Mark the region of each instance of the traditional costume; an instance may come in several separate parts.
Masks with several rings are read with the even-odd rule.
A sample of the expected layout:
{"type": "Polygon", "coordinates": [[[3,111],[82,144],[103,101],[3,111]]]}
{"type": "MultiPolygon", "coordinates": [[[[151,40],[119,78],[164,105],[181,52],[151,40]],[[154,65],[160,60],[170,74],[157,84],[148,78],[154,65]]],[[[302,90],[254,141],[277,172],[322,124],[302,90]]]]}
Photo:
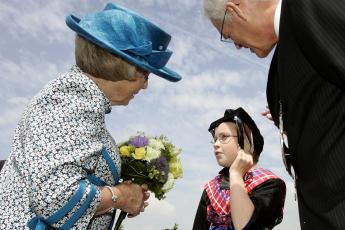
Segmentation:
{"type": "MultiPolygon", "coordinates": [[[[244,229],[255,229],[257,230],[266,228],[271,229],[282,221],[283,215],[283,209],[285,197],[285,183],[277,176],[268,170],[261,168],[255,168],[246,173],[244,177],[245,186],[250,197],[255,207],[254,212],[250,220],[244,229]]],[[[195,217],[193,229],[204,230],[232,230],[234,229],[231,217],[229,179],[228,168],[224,168],[218,175],[204,186],[204,191],[200,200],[198,209],[195,217]]]]}
{"type": "MultiPolygon", "coordinates": [[[[249,221],[244,228],[245,230],[253,229],[257,230],[264,229],[271,229],[282,221],[283,215],[283,208],[285,199],[286,189],[284,181],[270,171],[262,168],[253,168],[243,175],[244,185],[254,206],[254,211],[249,221]]],[[[231,216],[231,209],[230,198],[231,192],[229,184],[229,168],[224,168],[217,176],[206,184],[198,207],[194,222],[193,230],[233,230],[234,228],[231,216]]],[[[223,117],[211,123],[209,130],[214,137],[215,130],[222,122],[232,122],[236,125],[238,142],[239,146],[247,152],[253,155],[254,162],[256,162],[263,148],[264,140],[258,128],[255,123],[242,107],[235,110],[230,109],[226,110],[223,117]]]]}

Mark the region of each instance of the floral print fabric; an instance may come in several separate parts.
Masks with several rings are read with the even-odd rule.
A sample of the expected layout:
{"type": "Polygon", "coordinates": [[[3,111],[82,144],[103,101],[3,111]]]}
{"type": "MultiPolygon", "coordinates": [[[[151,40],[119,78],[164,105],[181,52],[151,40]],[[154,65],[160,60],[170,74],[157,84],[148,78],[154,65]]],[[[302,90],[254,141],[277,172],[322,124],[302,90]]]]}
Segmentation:
{"type": "MultiPolygon", "coordinates": [[[[15,131],[13,145],[8,159],[0,174],[0,229],[28,229],[27,222],[36,215],[46,218],[64,206],[78,189],[81,180],[86,180],[88,188],[79,203],[62,219],[52,227],[57,228],[62,226],[82,204],[90,190],[90,184],[86,179],[87,174],[93,174],[111,185],[115,183],[110,170],[101,155],[101,151],[103,147],[107,149],[112,159],[117,164],[120,175],[120,159],[115,142],[106,129],[104,118],[105,114],[111,111],[110,103],[102,92],[93,81],[89,78],[75,65],[70,71],[47,84],[37,96],[35,96],[25,111],[15,131]]],[[[94,216],[100,202],[100,191],[97,190],[96,196],[87,210],[75,224],[72,229],[107,229],[111,220],[111,215],[94,216]]]]}

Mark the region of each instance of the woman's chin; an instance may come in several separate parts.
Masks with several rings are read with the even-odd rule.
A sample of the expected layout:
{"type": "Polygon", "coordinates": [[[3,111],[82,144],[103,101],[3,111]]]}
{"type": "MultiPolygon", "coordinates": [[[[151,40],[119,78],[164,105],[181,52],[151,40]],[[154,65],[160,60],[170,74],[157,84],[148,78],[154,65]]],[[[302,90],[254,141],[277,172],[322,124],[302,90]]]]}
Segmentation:
{"type": "Polygon", "coordinates": [[[114,101],[111,102],[111,105],[114,106],[127,106],[129,103],[134,97],[133,95],[132,97],[125,100],[117,101],[116,102],[114,101]]]}

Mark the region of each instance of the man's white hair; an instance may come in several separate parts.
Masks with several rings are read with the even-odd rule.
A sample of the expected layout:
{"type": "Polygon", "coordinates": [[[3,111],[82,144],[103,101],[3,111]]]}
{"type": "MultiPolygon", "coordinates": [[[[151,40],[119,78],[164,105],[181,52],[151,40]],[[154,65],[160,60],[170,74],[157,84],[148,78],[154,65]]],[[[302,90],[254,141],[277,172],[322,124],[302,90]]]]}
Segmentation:
{"type": "Polygon", "coordinates": [[[222,20],[224,16],[226,8],[226,4],[228,0],[203,0],[203,5],[204,11],[207,17],[211,19],[218,20],[222,20]]]}
{"type": "MultiPolygon", "coordinates": [[[[226,3],[227,5],[228,0],[203,0],[203,5],[204,11],[206,15],[209,19],[219,20],[223,20],[226,8],[226,3]]],[[[249,3],[251,2],[255,2],[274,1],[279,1],[277,0],[247,0],[245,1],[249,3]]],[[[226,17],[226,21],[231,20],[231,18],[230,17],[226,17]]]]}

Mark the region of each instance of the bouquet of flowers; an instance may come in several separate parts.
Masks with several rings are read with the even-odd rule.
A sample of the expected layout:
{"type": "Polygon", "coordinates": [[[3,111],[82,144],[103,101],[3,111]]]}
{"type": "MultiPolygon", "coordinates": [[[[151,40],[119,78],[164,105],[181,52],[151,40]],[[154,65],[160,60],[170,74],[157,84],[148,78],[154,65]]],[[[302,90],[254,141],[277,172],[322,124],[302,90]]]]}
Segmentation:
{"type": "MultiPolygon", "coordinates": [[[[121,175],[122,181],[130,180],[134,183],[141,184],[147,184],[150,191],[154,193],[156,198],[160,200],[165,198],[165,194],[172,189],[175,180],[182,177],[183,174],[181,162],[179,156],[181,152],[181,149],[176,147],[164,136],[153,137],[145,136],[142,132],[137,135],[130,137],[129,140],[118,144],[122,164],[121,175]]],[[[115,226],[115,230],[119,229],[123,220],[126,216],[128,214],[122,211],[120,214],[115,226]]]]}
{"type": "Polygon", "coordinates": [[[122,171],[121,176],[123,180],[130,180],[135,183],[140,184],[147,184],[150,191],[154,193],[156,198],[159,200],[165,198],[165,193],[172,189],[175,180],[182,177],[183,174],[181,162],[179,156],[181,152],[181,149],[176,147],[163,135],[156,137],[150,137],[143,134],[138,134],[138,135],[130,137],[129,140],[119,144],[119,151],[121,156],[122,166],[122,171]]]}

